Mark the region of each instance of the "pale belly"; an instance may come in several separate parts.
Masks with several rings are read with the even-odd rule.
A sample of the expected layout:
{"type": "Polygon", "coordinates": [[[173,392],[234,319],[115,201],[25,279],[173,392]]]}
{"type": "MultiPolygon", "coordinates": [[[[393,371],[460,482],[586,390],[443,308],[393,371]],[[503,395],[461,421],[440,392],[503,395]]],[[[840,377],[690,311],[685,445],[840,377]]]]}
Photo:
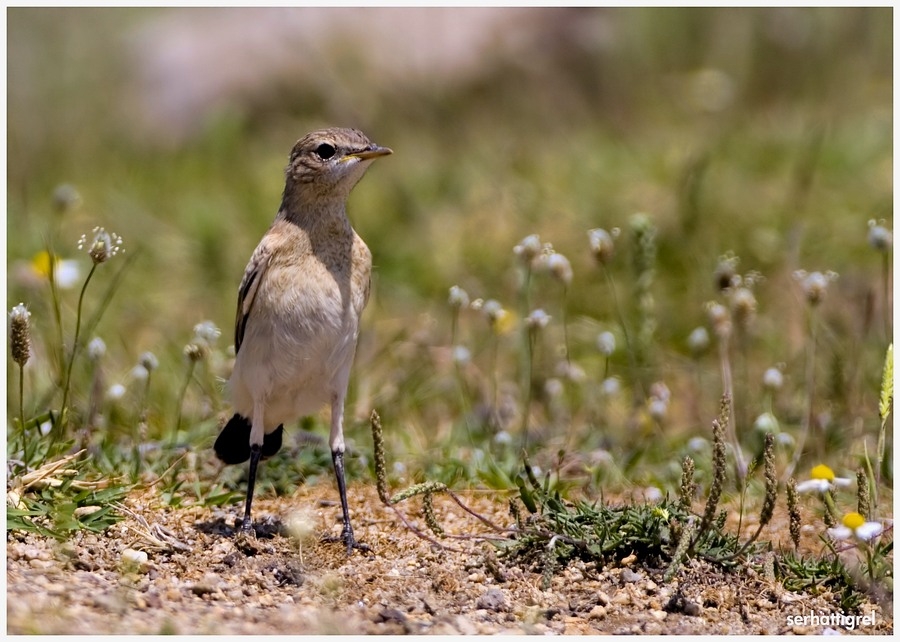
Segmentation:
{"type": "Polygon", "coordinates": [[[337,396],[345,393],[356,344],[357,324],[349,319],[327,321],[305,317],[303,324],[293,324],[260,316],[253,320],[247,330],[229,383],[235,412],[252,420],[256,401],[264,410],[264,424],[267,434],[280,425],[316,413],[337,396]]]}

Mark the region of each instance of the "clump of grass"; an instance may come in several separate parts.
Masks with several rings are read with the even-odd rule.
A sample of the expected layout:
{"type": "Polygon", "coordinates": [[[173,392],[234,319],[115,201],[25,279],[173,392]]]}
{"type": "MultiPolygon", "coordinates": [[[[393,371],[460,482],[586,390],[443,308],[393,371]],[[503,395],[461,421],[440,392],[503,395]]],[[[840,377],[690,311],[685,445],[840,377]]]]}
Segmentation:
{"type": "Polygon", "coordinates": [[[7,529],[34,532],[61,540],[67,539],[72,533],[82,530],[101,532],[121,519],[121,515],[113,509],[113,504],[126,495],[130,488],[99,478],[86,467],[88,459],[82,457],[86,451],[82,451],[45,463],[41,467],[14,479],[12,488],[8,492],[7,515],[7,529]]]}
{"type": "Polygon", "coordinates": [[[820,593],[828,591],[837,594],[841,610],[848,613],[856,612],[866,598],[865,593],[859,590],[855,581],[839,558],[830,556],[804,556],[789,552],[774,559],[775,574],[777,578],[787,590],[798,593],[820,593]]]}

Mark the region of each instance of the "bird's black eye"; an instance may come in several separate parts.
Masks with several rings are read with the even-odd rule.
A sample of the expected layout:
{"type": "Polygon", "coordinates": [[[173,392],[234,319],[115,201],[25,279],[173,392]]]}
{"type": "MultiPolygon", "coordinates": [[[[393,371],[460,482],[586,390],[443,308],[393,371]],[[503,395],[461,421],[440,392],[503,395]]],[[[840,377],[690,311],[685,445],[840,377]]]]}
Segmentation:
{"type": "Polygon", "coordinates": [[[331,145],[326,143],[321,143],[315,150],[315,152],[321,159],[326,160],[334,156],[336,152],[335,147],[331,145]]]}

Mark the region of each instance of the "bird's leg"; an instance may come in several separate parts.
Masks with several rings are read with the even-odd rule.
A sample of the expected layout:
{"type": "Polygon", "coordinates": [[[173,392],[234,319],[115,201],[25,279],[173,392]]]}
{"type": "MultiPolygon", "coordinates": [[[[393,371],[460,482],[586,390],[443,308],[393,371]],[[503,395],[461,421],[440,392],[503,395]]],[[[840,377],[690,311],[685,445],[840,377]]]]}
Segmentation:
{"type": "MultiPolygon", "coordinates": [[[[343,416],[344,394],[335,394],[332,398],[332,406],[330,444],[341,504],[343,525],[341,536],[342,541],[346,544],[348,555],[352,553],[354,548],[366,551],[371,550],[368,546],[357,541],[354,536],[350,520],[344,468],[344,456],[345,446],[343,436],[343,416]]],[[[342,388],[346,391],[346,385],[342,388]]]]}
{"type": "Polygon", "coordinates": [[[332,457],[337,481],[341,504],[342,512],[343,526],[341,536],[342,541],[346,544],[348,555],[351,554],[354,548],[365,548],[364,545],[360,545],[355,539],[350,521],[343,460],[344,454],[343,450],[332,450],[332,457]]]}
{"type": "Polygon", "coordinates": [[[241,526],[240,531],[245,534],[249,534],[254,532],[251,519],[251,508],[258,466],[261,455],[261,446],[257,444],[253,444],[250,448],[250,463],[247,494],[245,508],[245,514],[241,526]]]}

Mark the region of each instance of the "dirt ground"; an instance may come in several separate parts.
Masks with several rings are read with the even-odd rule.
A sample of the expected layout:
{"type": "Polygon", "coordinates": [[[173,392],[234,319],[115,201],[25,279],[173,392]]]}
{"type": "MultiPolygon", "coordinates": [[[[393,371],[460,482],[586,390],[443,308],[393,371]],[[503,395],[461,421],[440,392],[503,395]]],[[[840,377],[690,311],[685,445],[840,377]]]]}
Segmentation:
{"type": "MultiPolygon", "coordinates": [[[[21,532],[7,533],[7,631],[11,634],[630,634],[819,634],[826,626],[791,622],[788,616],[835,613],[837,608],[827,594],[815,597],[787,592],[761,578],[723,574],[699,563],[690,564],[672,583],[662,583],[662,570],[646,569],[634,558],[601,568],[576,562],[556,574],[548,591],[541,588],[541,574],[497,557],[485,541],[443,539],[451,549],[441,549],[412,533],[378,498],[374,488],[356,485],[349,490],[357,538],[371,547],[371,553],[348,556],[341,543],[321,541],[322,533],[340,534],[336,491],[330,484],[320,484],[287,498],[255,500],[254,517],[260,538],[235,539],[232,529],[241,507],[169,509],[148,496],[131,496],[124,505],[134,514],[102,534],[82,533],[65,543],[21,532]]],[[[448,534],[487,534],[486,528],[444,496],[434,497],[435,513],[448,534]]],[[[505,501],[494,494],[464,494],[466,504],[504,526],[511,522],[505,501]]],[[[871,603],[860,610],[875,621],[851,632],[885,634],[893,633],[892,613],[871,603]]],[[[424,529],[418,498],[400,504],[411,521],[424,529]]]]}

